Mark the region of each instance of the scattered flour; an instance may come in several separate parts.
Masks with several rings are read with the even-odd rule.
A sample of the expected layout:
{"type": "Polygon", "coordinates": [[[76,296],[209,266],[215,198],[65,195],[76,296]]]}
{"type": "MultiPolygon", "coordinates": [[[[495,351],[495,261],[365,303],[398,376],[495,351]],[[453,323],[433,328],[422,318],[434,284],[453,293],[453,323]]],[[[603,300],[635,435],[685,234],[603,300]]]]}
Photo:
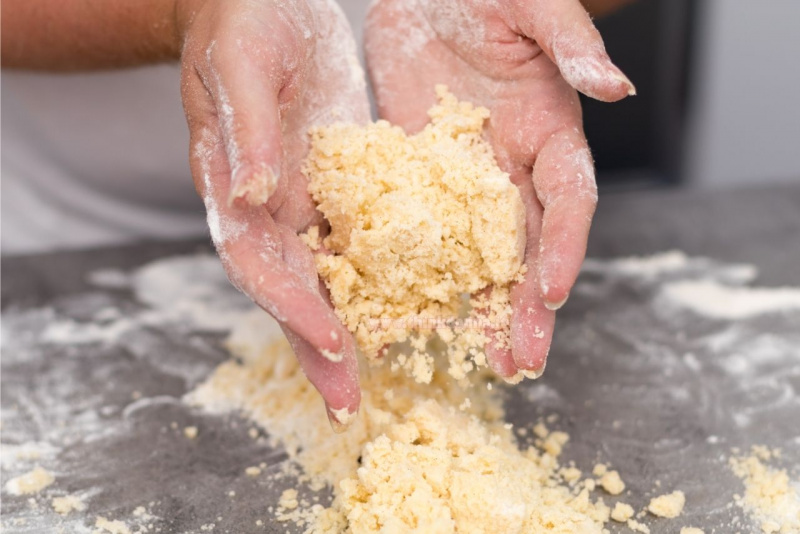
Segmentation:
{"type": "MultiPolygon", "coordinates": [[[[689,258],[681,251],[673,250],[642,257],[626,257],[603,262],[605,266],[629,275],[633,275],[649,277],[655,277],[662,274],[679,270],[685,269],[689,263],[689,258]]],[[[590,264],[595,262],[599,262],[599,260],[590,260],[590,264]]]]}
{"type": "Polygon", "coordinates": [[[691,280],[671,282],[663,287],[663,295],[669,300],[707,317],[730,320],[743,319],[766,313],[773,313],[800,308],[800,288],[765,288],[731,287],[714,280],[705,280],[691,280]]]}
{"type": "MultiPolygon", "coordinates": [[[[552,432],[542,425],[537,428],[538,447],[520,448],[503,419],[502,392],[481,387],[464,388],[439,365],[428,387],[403,374],[392,372],[390,364],[363,367],[362,415],[345,434],[333,434],[326,424],[320,398],[306,380],[285,340],[280,340],[267,347],[249,345],[242,340],[255,340],[272,328],[266,315],[259,312],[241,326],[256,332],[234,332],[228,345],[240,359],[223,363],[209,380],[188,396],[187,401],[217,410],[241,409],[287,447],[290,456],[304,469],[299,481],[310,488],[333,487],[335,498],[329,509],[315,503],[304,506],[293,489],[283,492],[275,518],[304,526],[308,533],[424,532],[433,534],[454,532],[602,533],[612,511],[599,499],[593,498],[594,480],[576,480],[572,471],[561,469],[558,458],[569,437],[562,432],[552,432]]],[[[471,377],[475,386],[486,380],[488,375],[477,373],[471,377]]]]}

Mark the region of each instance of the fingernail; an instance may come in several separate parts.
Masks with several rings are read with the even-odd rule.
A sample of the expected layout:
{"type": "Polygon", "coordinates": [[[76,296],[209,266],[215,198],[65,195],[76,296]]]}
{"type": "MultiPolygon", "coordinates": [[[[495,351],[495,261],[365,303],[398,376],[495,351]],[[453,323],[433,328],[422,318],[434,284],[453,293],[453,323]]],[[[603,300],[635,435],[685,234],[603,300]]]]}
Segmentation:
{"type": "Polygon", "coordinates": [[[358,411],[350,412],[347,408],[333,409],[326,405],[326,411],[332,429],[335,433],[340,434],[346,431],[350,427],[357,417],[358,411]]]}
{"type": "Polygon", "coordinates": [[[628,77],[620,70],[616,67],[614,67],[615,71],[611,73],[611,77],[615,80],[621,82],[627,86],[627,94],[630,96],[636,96],[637,92],[635,87],[628,77]]]}
{"type": "Polygon", "coordinates": [[[243,199],[249,204],[253,206],[257,206],[265,204],[277,188],[280,172],[279,168],[271,168],[264,165],[256,172],[251,174],[245,174],[247,167],[243,169],[237,169],[233,174],[230,194],[228,200],[230,206],[238,197],[243,199]]]}
{"type": "Polygon", "coordinates": [[[550,302],[546,300],[544,302],[545,307],[549,310],[554,311],[559,310],[565,304],[568,299],[568,295],[565,298],[558,302],[550,302]]]}

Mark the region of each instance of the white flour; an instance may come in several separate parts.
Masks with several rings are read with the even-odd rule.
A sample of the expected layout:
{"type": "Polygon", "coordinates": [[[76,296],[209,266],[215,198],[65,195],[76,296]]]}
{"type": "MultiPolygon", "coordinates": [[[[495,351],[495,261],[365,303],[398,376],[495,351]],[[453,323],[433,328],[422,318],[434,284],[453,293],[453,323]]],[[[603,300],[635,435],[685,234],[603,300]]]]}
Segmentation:
{"type": "Polygon", "coordinates": [[[732,320],[749,318],[760,314],[775,313],[800,308],[800,288],[743,288],[724,285],[715,280],[704,280],[672,282],[663,287],[663,295],[669,300],[702,315],[712,318],[732,320]]]}
{"type": "MultiPolygon", "coordinates": [[[[56,300],[52,306],[22,310],[9,307],[2,314],[3,367],[31,363],[54,369],[33,387],[13,396],[17,404],[2,404],[2,465],[4,481],[33,470],[37,464],[54,474],[55,482],[42,490],[38,506],[13,517],[28,521],[27,531],[34,532],[42,517],[52,517],[51,526],[63,520],[50,506],[51,498],[78,493],[85,502],[92,523],[97,514],[95,498],[106,490],[102,487],[61,487],[59,483],[73,475],[60,462],[59,455],[75,442],[93,442],[111,437],[140,412],[163,405],[180,405],[180,399],[168,396],[136,396],[120,408],[108,406],[107,391],[91,390],[76,396],[75,361],[107,357],[109,347],[118,347],[131,356],[134,367],[145,364],[184,381],[190,389],[210,372],[212,365],[201,361],[205,347],[193,341],[198,332],[225,332],[238,325],[228,343],[232,346],[261,347],[281,335],[275,323],[251,312],[252,303],[232,289],[217,259],[205,254],[162,259],[129,273],[108,269],[89,274],[89,280],[99,288],[131,291],[137,303],[122,303],[97,290],[56,300]],[[186,355],[167,353],[158,338],[168,329],[185,348],[186,355]],[[271,328],[243,328],[247,321],[272,324],[271,328]],[[54,346],[62,357],[52,358],[54,346]]],[[[585,274],[601,274],[597,279],[583,278],[576,294],[614,297],[617,284],[623,283],[654,297],[629,308],[632,322],[644,312],[658,320],[675,319],[667,325],[694,326],[693,313],[720,320],[698,334],[660,328],[648,339],[609,325],[605,332],[590,321],[563,322],[562,330],[587,340],[574,342],[587,358],[604,357],[591,351],[592,339],[613,334],[636,358],[607,356],[623,378],[635,365],[660,368],[663,376],[682,380],[701,374],[726,383],[725,392],[707,391],[699,398],[692,387],[671,389],[683,406],[691,403],[698,416],[712,422],[706,442],[710,446],[729,446],[760,437],[765,414],[786,414],[787,419],[800,410],[796,386],[800,381],[800,333],[772,332],[762,324],[765,314],[773,314],[776,321],[793,319],[800,309],[800,290],[793,288],[740,288],[756,276],[752,266],[731,266],[672,252],[649,257],[587,262],[585,274]],[[669,349],[677,338],[681,350],[669,349]],[[592,294],[586,287],[602,288],[592,294]]],[[[525,398],[536,405],[560,406],[570,404],[566,390],[555,389],[550,382],[525,391],[525,398]]],[[[114,381],[113,366],[98,363],[96,381],[122,387],[114,381]]],[[[90,532],[91,528],[83,525],[81,512],[68,515],[68,532],[90,532]]],[[[667,397],[646,397],[663,387],[650,384],[642,389],[643,410],[667,397]]],[[[665,444],[661,455],[680,449],[679,441],[660,440],[665,444]]],[[[137,517],[108,516],[109,520],[121,519],[134,530],[137,517]]],[[[26,386],[3,381],[4,395],[26,386]]],[[[639,388],[641,384],[626,384],[620,379],[620,387],[639,388]]],[[[619,433],[634,426],[625,420],[619,433]]],[[[13,524],[3,518],[3,527],[13,524]]]]}

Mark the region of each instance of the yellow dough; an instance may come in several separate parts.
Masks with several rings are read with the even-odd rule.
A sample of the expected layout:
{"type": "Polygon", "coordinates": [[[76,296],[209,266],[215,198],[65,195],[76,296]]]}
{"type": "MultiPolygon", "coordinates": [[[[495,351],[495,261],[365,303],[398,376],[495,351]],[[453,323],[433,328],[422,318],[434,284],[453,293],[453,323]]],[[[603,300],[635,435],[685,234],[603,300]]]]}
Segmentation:
{"type": "MultiPolygon", "coordinates": [[[[310,193],[332,228],[322,243],[331,254],[316,254],[318,271],[329,288],[336,311],[366,356],[374,358],[385,344],[404,341],[418,334],[427,340],[436,331],[452,346],[460,344],[462,350],[486,342],[481,328],[455,328],[445,323],[459,317],[463,294],[474,294],[491,285],[498,287],[491,300],[473,301],[473,306],[490,308],[489,313],[499,330],[506,330],[509,315],[508,286],[520,273],[525,245],[524,205],[517,189],[496,163],[490,146],[480,135],[489,110],[458,101],[444,86],[436,87],[439,103],[429,110],[431,121],[420,133],[409,136],[400,128],[382,120],[366,126],[338,124],[316,128],[311,131],[312,147],[305,167],[310,193]],[[468,339],[452,340],[469,330],[468,339]]],[[[408,367],[418,366],[415,374],[430,379],[430,362],[418,356],[408,367]]],[[[314,227],[304,239],[314,248],[319,244],[318,229],[314,227]]],[[[460,353],[456,366],[463,365],[468,356],[460,353]]]]}

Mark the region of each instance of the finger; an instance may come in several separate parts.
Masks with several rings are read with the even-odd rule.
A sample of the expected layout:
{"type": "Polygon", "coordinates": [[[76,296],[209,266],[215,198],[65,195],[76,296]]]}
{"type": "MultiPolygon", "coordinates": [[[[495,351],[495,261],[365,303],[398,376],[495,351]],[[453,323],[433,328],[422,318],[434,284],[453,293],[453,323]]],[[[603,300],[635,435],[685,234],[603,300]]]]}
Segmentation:
{"type": "Polygon", "coordinates": [[[484,350],[490,368],[499,376],[504,379],[509,379],[517,374],[517,368],[512,355],[510,340],[508,336],[509,332],[508,322],[504,325],[493,324],[490,318],[490,313],[487,307],[480,307],[480,301],[490,301],[492,288],[488,288],[475,297],[478,304],[475,311],[481,324],[485,324],[484,331],[487,340],[484,350]]]}
{"type": "MultiPolygon", "coordinates": [[[[511,303],[513,311],[511,322],[511,343],[514,362],[523,375],[529,378],[538,378],[544,371],[552,339],[555,320],[555,312],[547,308],[542,299],[536,269],[530,269],[525,273],[523,281],[514,285],[511,289],[511,303]]],[[[532,259],[530,264],[536,264],[532,259]]]]}
{"type": "Polygon", "coordinates": [[[327,415],[334,431],[338,433],[342,432],[350,426],[357,415],[360,402],[359,376],[357,359],[352,343],[348,342],[342,360],[338,362],[333,362],[324,357],[311,345],[300,336],[288,328],[282,327],[285,334],[291,345],[306,376],[319,392],[325,402],[327,415]]]}
{"type": "Polygon", "coordinates": [[[522,281],[511,285],[510,294],[512,311],[510,332],[512,355],[516,367],[528,378],[537,378],[544,370],[551,342],[555,318],[555,312],[547,308],[541,296],[538,265],[539,259],[539,244],[542,227],[542,207],[535,195],[532,180],[515,179],[526,206],[526,241],[525,264],[527,268],[522,281]]]}
{"type": "Polygon", "coordinates": [[[526,0],[514,8],[514,22],[522,34],[535,40],[547,55],[558,67],[565,80],[578,91],[598,100],[612,102],[636,94],[636,89],[630,80],[611,61],[606,51],[600,34],[595,27],[586,11],[578,0],[526,0]]]}
{"type": "Polygon", "coordinates": [[[548,308],[555,310],[561,307],[566,300],[577,277],[585,255],[590,226],[597,202],[597,191],[592,158],[585,138],[578,128],[563,130],[551,136],[545,143],[538,155],[533,170],[533,183],[538,198],[544,210],[539,248],[538,275],[541,294],[548,308]]]}
{"type": "MultiPolygon", "coordinates": [[[[282,71],[277,69],[264,70],[242,50],[240,42],[220,41],[211,45],[206,53],[208,74],[207,78],[208,88],[215,102],[226,152],[231,170],[230,197],[225,201],[229,203],[238,198],[244,199],[250,205],[264,205],[278,190],[283,151],[281,125],[278,95],[282,87],[281,81],[282,71]]],[[[279,205],[278,200],[273,200],[272,205],[279,205]]]]}
{"type": "Polygon", "coordinates": [[[274,222],[265,208],[248,206],[242,203],[232,206],[227,203],[230,194],[229,167],[220,134],[215,135],[210,127],[202,127],[192,132],[193,152],[191,162],[193,175],[199,176],[200,192],[206,206],[211,236],[232,283],[283,324],[294,331],[331,360],[340,360],[349,334],[319,293],[311,258],[299,258],[302,244],[297,236],[274,222]]]}

